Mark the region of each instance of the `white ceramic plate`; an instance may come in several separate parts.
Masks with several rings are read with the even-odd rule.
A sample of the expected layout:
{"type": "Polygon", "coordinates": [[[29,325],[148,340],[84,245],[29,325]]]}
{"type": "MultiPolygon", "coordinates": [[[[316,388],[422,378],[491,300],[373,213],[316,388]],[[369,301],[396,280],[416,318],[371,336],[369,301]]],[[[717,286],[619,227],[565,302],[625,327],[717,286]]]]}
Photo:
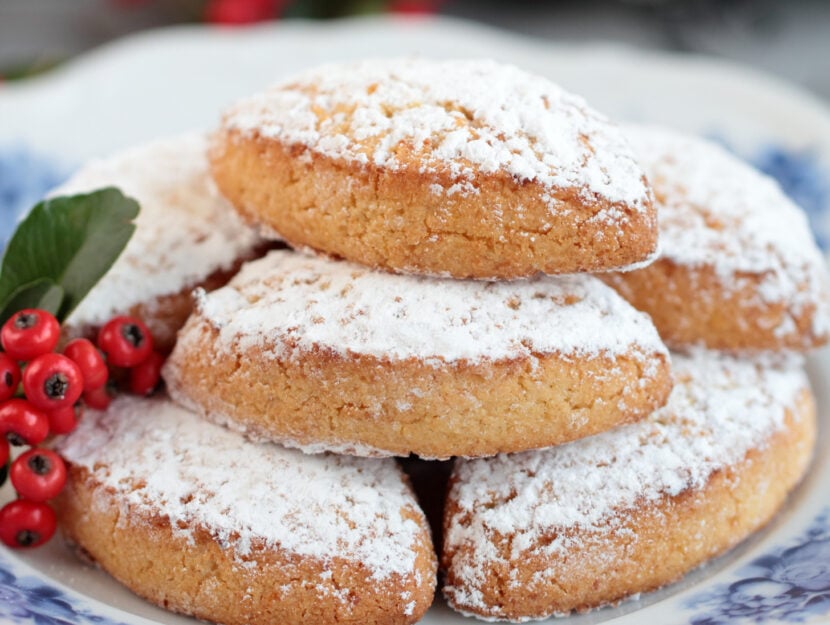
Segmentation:
{"type": "MultiPolygon", "coordinates": [[[[14,222],[13,214],[34,200],[81,160],[153,137],[216,124],[219,109],[236,98],[254,92],[289,72],[321,62],[353,58],[419,54],[432,57],[494,57],[548,76],[584,96],[596,107],[618,118],[652,121],[719,138],[775,177],[809,213],[819,241],[830,242],[830,114],[819,102],[793,88],[752,71],[703,58],[649,53],[592,44],[579,47],[558,47],[447,19],[408,22],[381,17],[330,23],[293,22],[235,31],[190,27],[153,32],[111,44],[40,78],[0,86],[0,245],[14,222]]],[[[830,607],[830,475],[828,428],[830,424],[830,353],[813,356],[809,370],[817,393],[821,425],[816,461],[809,476],[771,526],[720,559],[690,574],[682,582],[615,607],[569,618],[567,623],[643,623],[713,625],[729,622],[828,622],[830,607]]],[[[56,539],[48,547],[24,554],[0,548],[0,623],[89,624],[194,623],[192,619],[169,614],[140,600],[98,570],[81,565],[56,539]]],[[[438,601],[422,623],[433,625],[466,622],[438,601]]]]}

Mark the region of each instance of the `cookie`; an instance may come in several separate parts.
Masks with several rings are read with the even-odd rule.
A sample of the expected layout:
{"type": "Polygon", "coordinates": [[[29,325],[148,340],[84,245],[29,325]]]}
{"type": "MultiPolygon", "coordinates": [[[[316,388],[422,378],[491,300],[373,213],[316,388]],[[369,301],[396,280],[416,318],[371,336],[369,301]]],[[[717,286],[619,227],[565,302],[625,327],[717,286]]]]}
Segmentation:
{"type": "Polygon", "coordinates": [[[155,141],[88,164],[50,195],[67,195],[87,192],[108,186],[116,186],[140,203],[140,213],[136,221],[136,231],[116,263],[73,312],[67,321],[67,336],[93,336],[99,327],[115,315],[130,314],[143,319],[150,328],[157,346],[164,352],[172,349],[176,333],[191,311],[190,291],[197,285],[210,289],[223,285],[238,268],[242,261],[258,255],[263,242],[253,230],[244,224],[217,190],[209,175],[206,156],[207,140],[200,133],[155,141]]]}
{"type": "Polygon", "coordinates": [[[730,548],[769,521],[804,474],[811,458],[816,426],[814,403],[800,361],[773,366],[759,360],[743,360],[700,350],[688,356],[672,355],[676,384],[667,405],[642,422],[553,449],[456,463],[446,510],[442,564],[446,569],[445,595],[454,609],[483,618],[522,620],[591,609],[673,582],[691,569],[730,548]]]}
{"type": "Polygon", "coordinates": [[[212,172],[219,187],[246,219],[263,226],[295,247],[308,247],[372,267],[399,272],[467,278],[507,278],[615,268],[646,260],[656,249],[657,225],[649,188],[631,150],[618,128],[578,98],[544,78],[489,61],[433,61],[422,59],[399,59],[324,66],[291,78],[264,93],[238,103],[226,112],[211,151],[212,172]]]}
{"type": "Polygon", "coordinates": [[[432,602],[435,582],[435,557],[426,521],[402,473],[391,460],[369,460],[330,456],[309,456],[273,445],[254,444],[227,429],[207,423],[164,398],[151,400],[121,396],[106,412],[88,412],[76,431],[60,442],[58,450],[68,463],[69,482],[57,501],[60,524],[67,537],[98,565],[137,594],[166,609],[226,625],[269,623],[288,625],[306,623],[400,624],[417,622],[432,602]]]}
{"type": "Polygon", "coordinates": [[[712,143],[659,128],[634,126],[624,128],[638,155],[654,189],[660,224],[661,250],[659,259],[648,267],[625,273],[607,274],[604,279],[639,309],[649,313],[667,345],[676,349],[694,344],[725,350],[802,350],[825,344],[830,333],[830,293],[825,262],[813,240],[805,214],[786,197],[776,183],[712,143]]]}
{"type": "Polygon", "coordinates": [[[650,321],[597,279],[586,275],[494,283],[395,275],[344,262],[306,256],[287,251],[274,251],[261,260],[250,262],[224,289],[197,295],[197,303],[163,372],[173,399],[213,420],[241,430],[255,438],[265,438],[310,452],[329,451],[359,455],[479,456],[557,444],[642,418],[666,401],[671,385],[668,355],[650,321]]]}

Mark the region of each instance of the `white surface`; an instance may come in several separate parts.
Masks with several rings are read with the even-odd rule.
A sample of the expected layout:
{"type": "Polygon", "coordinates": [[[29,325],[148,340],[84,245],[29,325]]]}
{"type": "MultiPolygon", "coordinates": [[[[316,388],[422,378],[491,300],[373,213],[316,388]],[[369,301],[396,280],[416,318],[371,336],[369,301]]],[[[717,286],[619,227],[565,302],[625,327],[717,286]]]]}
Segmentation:
{"type": "MultiPolygon", "coordinates": [[[[18,140],[71,163],[154,137],[217,124],[219,110],[239,97],[260,89],[286,74],[325,61],[420,53],[433,57],[486,56],[513,63],[554,78],[599,109],[627,119],[666,123],[695,133],[718,131],[747,149],[773,140],[790,147],[812,147],[830,165],[830,115],[817,101],[792,88],[755,73],[705,60],[606,48],[558,48],[451,21],[404,23],[373,19],[329,24],[293,23],[244,31],[211,31],[189,28],[150,33],[105,47],[57,71],[27,83],[0,87],[0,145],[18,140]]],[[[568,623],[594,623],[610,619],[619,624],[684,622],[680,593],[719,581],[733,581],[730,572],[753,555],[794,539],[825,505],[830,481],[827,433],[830,402],[823,383],[830,375],[830,358],[826,352],[814,359],[810,374],[818,395],[822,426],[817,462],[809,478],[768,532],[743,545],[725,559],[691,574],[681,583],[610,610],[574,617],[568,623]]],[[[138,599],[96,570],[84,568],[56,541],[46,549],[9,557],[20,558],[20,568],[32,566],[42,575],[93,598],[101,611],[132,623],[193,623],[188,619],[166,613],[138,599]]],[[[423,622],[432,625],[469,623],[438,603],[423,622]]]]}

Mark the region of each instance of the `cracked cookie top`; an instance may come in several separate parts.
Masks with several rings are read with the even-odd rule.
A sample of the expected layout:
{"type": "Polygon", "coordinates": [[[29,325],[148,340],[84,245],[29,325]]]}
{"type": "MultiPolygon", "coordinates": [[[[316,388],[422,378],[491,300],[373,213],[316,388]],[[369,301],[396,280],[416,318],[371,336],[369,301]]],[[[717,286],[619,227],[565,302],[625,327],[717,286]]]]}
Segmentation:
{"type": "Polygon", "coordinates": [[[552,211],[564,209],[554,195],[559,189],[575,190],[586,204],[598,197],[612,204],[595,217],[612,225],[627,217],[618,205],[637,211],[648,211],[652,200],[642,172],[620,130],[581,100],[548,80],[513,67],[482,60],[433,61],[424,59],[396,59],[323,66],[289,79],[261,94],[234,105],[224,116],[224,128],[278,140],[288,146],[300,146],[333,159],[391,170],[407,170],[421,175],[432,174],[432,192],[477,194],[479,176],[503,175],[520,182],[538,182],[552,211]]]}
{"type": "Polygon", "coordinates": [[[323,349],[343,355],[360,354],[392,359],[416,358],[436,366],[455,361],[473,362],[534,357],[553,354],[577,358],[624,355],[651,361],[667,353],[648,316],[635,310],[612,289],[590,275],[548,277],[509,282],[491,282],[394,275],[371,270],[356,264],[277,250],[259,260],[248,263],[225,288],[197,295],[196,312],[219,332],[219,344],[229,350],[259,348],[276,358],[291,357],[313,349],[323,349]]]}
{"type": "Polygon", "coordinates": [[[253,443],[220,426],[212,424],[162,398],[150,399],[120,396],[106,412],[89,411],[74,432],[59,443],[59,453],[73,465],[85,468],[96,482],[151,518],[166,517],[175,533],[186,536],[205,528],[219,544],[232,549],[243,565],[251,563],[248,558],[259,545],[325,561],[337,557],[361,562],[375,579],[411,574],[415,567],[416,545],[423,538],[425,521],[415,522],[421,513],[398,467],[390,460],[369,460],[331,455],[311,456],[276,445],[253,443]]]}

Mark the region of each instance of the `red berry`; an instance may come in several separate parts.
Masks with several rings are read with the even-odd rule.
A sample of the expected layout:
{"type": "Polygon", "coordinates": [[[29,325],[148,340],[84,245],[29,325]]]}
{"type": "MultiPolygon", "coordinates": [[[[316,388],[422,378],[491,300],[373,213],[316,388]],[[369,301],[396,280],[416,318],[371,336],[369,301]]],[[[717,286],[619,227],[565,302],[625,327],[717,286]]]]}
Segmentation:
{"type": "Polygon", "coordinates": [[[82,394],[84,382],[80,369],[76,363],[62,354],[49,353],[37,357],[26,366],[23,372],[23,386],[27,399],[36,407],[47,411],[74,404],[82,394]]]}
{"type": "Polygon", "coordinates": [[[436,13],[441,2],[436,0],[393,0],[389,7],[389,12],[413,15],[426,15],[436,13]]]}
{"type": "Polygon", "coordinates": [[[15,393],[19,384],[21,375],[19,367],[17,362],[7,354],[0,352],[0,402],[4,401],[12,397],[15,393]]]}
{"type": "Polygon", "coordinates": [[[141,363],[130,370],[129,384],[130,392],[137,395],[148,395],[152,394],[159,384],[161,376],[161,370],[165,360],[164,356],[157,352],[152,352],[149,357],[141,363]]]}
{"type": "Polygon", "coordinates": [[[66,467],[61,457],[51,450],[46,449],[34,448],[21,455],[12,463],[10,473],[11,482],[20,497],[38,502],[50,500],[60,493],[66,481],[66,467]]]}
{"type": "Polygon", "coordinates": [[[84,403],[90,408],[98,410],[106,410],[109,406],[114,396],[114,389],[110,384],[106,384],[98,388],[84,393],[83,398],[84,403]]]}
{"type": "Polygon", "coordinates": [[[6,353],[12,358],[19,361],[28,361],[38,356],[53,351],[59,339],[60,333],[60,326],[55,317],[47,311],[38,309],[24,309],[17,312],[7,320],[0,331],[0,340],[6,353]]]}
{"type": "Polygon", "coordinates": [[[51,433],[57,435],[67,434],[74,431],[83,413],[83,404],[79,402],[71,406],[66,406],[49,411],[46,413],[49,423],[51,433]]]}
{"type": "Polygon", "coordinates": [[[275,18],[282,2],[278,0],[210,0],[205,9],[205,20],[213,23],[229,25],[240,25],[253,23],[275,18]]]}
{"type": "Polygon", "coordinates": [[[0,435],[5,435],[13,445],[37,445],[45,439],[49,432],[49,422],[47,417],[44,413],[37,409],[28,401],[21,399],[11,399],[0,405],[0,435]]]}
{"type": "Polygon", "coordinates": [[[137,318],[125,316],[120,316],[112,319],[103,326],[99,332],[97,342],[98,346],[105,354],[109,363],[118,367],[133,367],[145,360],[153,350],[153,341],[149,330],[145,324],[137,318]]]}
{"type": "Polygon", "coordinates": [[[50,506],[42,502],[36,502],[23,499],[18,499],[7,504],[0,509],[0,541],[13,548],[28,547],[37,547],[48,541],[54,534],[57,526],[55,513],[50,506]]]}
{"type": "Polygon", "coordinates": [[[108,370],[104,358],[100,352],[89,339],[79,338],[69,342],[63,350],[64,355],[76,363],[80,369],[84,380],[84,391],[90,391],[104,385],[108,378],[108,370]]]}

